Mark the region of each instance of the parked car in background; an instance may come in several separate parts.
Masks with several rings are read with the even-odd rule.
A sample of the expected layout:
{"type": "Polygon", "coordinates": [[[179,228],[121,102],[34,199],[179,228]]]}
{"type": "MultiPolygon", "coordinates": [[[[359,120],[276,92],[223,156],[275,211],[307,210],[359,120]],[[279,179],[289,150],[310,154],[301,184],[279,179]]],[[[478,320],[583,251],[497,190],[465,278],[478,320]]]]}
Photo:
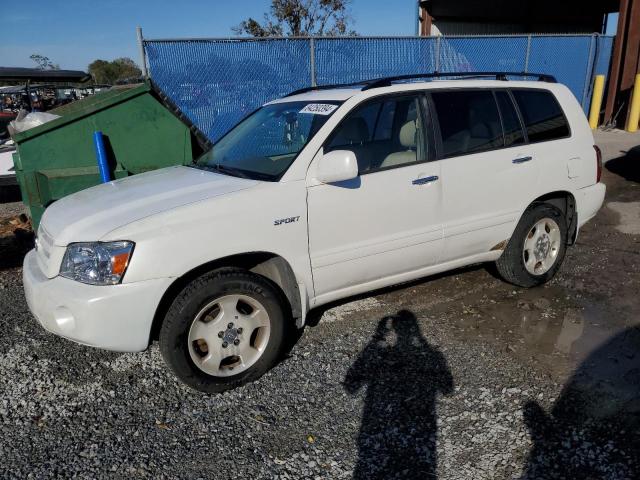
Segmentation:
{"type": "Polygon", "coordinates": [[[234,127],[191,167],[182,166],[163,169],[97,186],[62,199],[47,208],[38,230],[36,248],[24,258],[24,284],[28,306],[45,329],[78,342],[117,351],[143,351],[158,334],[162,355],[177,377],[190,386],[206,392],[219,392],[258,378],[276,362],[294,331],[303,327],[308,310],[345,297],[480,262],[495,262],[504,280],[529,288],[549,281],[558,272],[568,247],[576,241],[581,226],[596,214],[603,202],[606,187],[600,182],[601,158],[581,107],[567,88],[542,75],[542,81],[467,79],[407,83],[388,78],[349,87],[310,89],[268,103],[234,127]]]}

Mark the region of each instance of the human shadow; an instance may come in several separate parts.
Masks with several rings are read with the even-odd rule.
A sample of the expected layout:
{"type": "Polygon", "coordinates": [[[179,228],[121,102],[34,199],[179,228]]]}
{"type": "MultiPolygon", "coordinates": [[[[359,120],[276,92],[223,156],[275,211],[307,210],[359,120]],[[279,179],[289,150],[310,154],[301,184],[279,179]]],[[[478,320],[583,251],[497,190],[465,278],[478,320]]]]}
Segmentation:
{"type": "Polygon", "coordinates": [[[446,360],[442,353],[422,336],[415,315],[404,309],[393,316],[381,318],[373,337],[348,371],[343,384],[348,393],[354,394],[361,388],[367,388],[358,442],[359,455],[353,479],[413,478],[428,479],[436,478],[437,466],[436,444],[437,440],[436,403],[440,394],[449,395],[453,390],[454,382],[446,360]]]}
{"type": "Polygon", "coordinates": [[[640,327],[636,326],[622,331],[596,350],[579,366],[565,386],[548,415],[537,402],[528,402],[524,408],[524,418],[533,443],[522,479],[633,479],[640,478],[640,327]]]}

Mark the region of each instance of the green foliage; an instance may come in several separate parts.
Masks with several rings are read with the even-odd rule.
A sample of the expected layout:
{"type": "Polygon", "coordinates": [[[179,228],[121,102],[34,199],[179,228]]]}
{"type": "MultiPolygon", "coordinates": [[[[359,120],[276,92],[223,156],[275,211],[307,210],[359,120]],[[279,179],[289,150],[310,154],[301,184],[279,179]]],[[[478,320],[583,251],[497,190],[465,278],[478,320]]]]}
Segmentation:
{"type": "Polygon", "coordinates": [[[32,54],[29,58],[36,63],[37,67],[35,68],[42,70],[59,70],[60,68],[58,64],[53,64],[48,57],[38,54],[32,54]]]}
{"type": "Polygon", "coordinates": [[[88,66],[88,70],[93,79],[96,84],[114,84],[119,80],[123,80],[141,77],[142,73],[140,69],[132,59],[125,57],[119,58],[112,61],[108,61],[99,59],[94,61],[88,66]]]}
{"type": "Polygon", "coordinates": [[[348,29],[352,20],[348,13],[348,7],[352,0],[272,0],[270,12],[264,15],[264,19],[262,23],[253,18],[249,18],[233,28],[234,33],[241,35],[248,35],[258,37],[281,36],[324,36],[357,35],[354,31],[348,29]]]}

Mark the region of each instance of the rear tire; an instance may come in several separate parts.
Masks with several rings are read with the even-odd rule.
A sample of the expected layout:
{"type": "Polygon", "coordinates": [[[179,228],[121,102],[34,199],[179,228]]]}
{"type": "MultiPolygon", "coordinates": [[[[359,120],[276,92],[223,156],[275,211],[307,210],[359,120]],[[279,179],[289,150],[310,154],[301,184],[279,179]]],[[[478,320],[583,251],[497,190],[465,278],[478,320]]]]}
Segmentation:
{"type": "Polygon", "coordinates": [[[528,288],[546,283],[554,277],[563,262],[566,251],[568,232],[566,220],[561,210],[548,203],[533,203],[524,213],[519,222],[502,255],[496,262],[497,269],[501,277],[506,281],[515,285],[528,288]]]}
{"type": "Polygon", "coordinates": [[[159,334],[160,351],[166,363],[180,380],[194,389],[208,393],[217,393],[234,388],[257,379],[270,369],[280,358],[285,343],[287,316],[282,296],[278,288],[267,279],[244,270],[232,268],[225,268],[210,272],[192,281],[179,293],[167,312],[159,334]]]}

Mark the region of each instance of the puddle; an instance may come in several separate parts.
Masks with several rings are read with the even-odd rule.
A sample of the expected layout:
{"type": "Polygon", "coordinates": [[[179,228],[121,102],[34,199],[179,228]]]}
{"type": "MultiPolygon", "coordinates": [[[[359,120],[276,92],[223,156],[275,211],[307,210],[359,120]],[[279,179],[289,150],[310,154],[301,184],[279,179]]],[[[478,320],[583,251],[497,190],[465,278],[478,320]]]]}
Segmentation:
{"type": "Polygon", "coordinates": [[[615,212],[619,215],[619,223],[615,228],[622,233],[634,235],[640,235],[640,202],[608,202],[607,207],[615,212]]]}
{"type": "Polygon", "coordinates": [[[593,301],[583,296],[573,297],[562,287],[555,286],[546,288],[512,292],[507,299],[496,300],[485,297],[471,307],[462,306],[463,317],[458,323],[459,332],[466,336],[489,341],[524,361],[529,361],[533,358],[540,363],[552,374],[564,379],[583,361],[593,352],[617,334],[633,324],[633,317],[620,315],[608,308],[606,304],[593,301]]]}

